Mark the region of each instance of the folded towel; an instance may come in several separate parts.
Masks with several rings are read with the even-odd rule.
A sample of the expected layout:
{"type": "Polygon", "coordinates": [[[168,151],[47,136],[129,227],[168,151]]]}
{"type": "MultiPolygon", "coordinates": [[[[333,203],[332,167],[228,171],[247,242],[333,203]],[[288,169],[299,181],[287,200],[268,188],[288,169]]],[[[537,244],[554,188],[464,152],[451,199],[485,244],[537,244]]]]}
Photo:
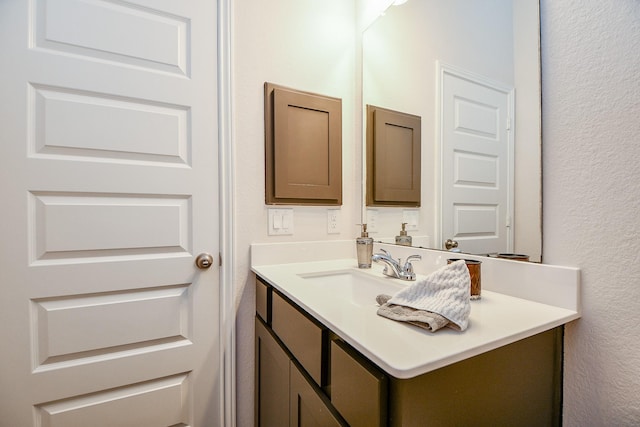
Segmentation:
{"type": "Polygon", "coordinates": [[[460,260],[447,265],[439,269],[425,278],[400,291],[390,298],[380,295],[377,299],[381,305],[378,311],[379,315],[396,320],[409,322],[433,331],[446,326],[462,331],[467,330],[470,311],[470,276],[464,260],[460,260]],[[441,318],[445,319],[447,323],[443,325],[441,318]]]}
{"type": "Polygon", "coordinates": [[[377,296],[376,300],[380,306],[377,313],[382,316],[398,321],[403,321],[428,330],[433,332],[450,324],[448,320],[439,314],[422,310],[417,310],[412,308],[399,305],[390,304],[387,302],[392,296],[382,294],[377,296]]]}

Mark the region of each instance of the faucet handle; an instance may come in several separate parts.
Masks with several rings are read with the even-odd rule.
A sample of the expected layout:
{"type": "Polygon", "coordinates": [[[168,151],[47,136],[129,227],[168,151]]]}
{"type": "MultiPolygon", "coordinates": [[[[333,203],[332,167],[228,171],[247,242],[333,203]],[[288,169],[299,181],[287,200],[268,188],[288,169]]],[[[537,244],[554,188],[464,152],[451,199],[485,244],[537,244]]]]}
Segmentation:
{"type": "Polygon", "coordinates": [[[403,267],[402,268],[402,275],[405,280],[415,280],[415,275],[411,261],[411,260],[416,259],[421,259],[421,255],[412,255],[408,257],[407,258],[403,267]]]}
{"type": "Polygon", "coordinates": [[[416,259],[420,260],[422,258],[421,255],[412,255],[408,257],[407,256],[403,269],[405,273],[409,274],[413,274],[413,266],[411,262],[411,260],[416,259]]]}
{"type": "Polygon", "coordinates": [[[404,265],[411,265],[411,260],[414,259],[422,259],[422,255],[409,255],[406,260],[404,265]]]}

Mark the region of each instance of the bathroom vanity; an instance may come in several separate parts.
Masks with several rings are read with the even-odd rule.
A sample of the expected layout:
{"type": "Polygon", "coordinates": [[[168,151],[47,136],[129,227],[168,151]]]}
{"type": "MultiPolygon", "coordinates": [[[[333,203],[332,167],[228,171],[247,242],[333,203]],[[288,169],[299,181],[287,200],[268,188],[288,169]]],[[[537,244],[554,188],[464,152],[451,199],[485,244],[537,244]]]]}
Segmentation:
{"type": "MultiPolygon", "coordinates": [[[[252,269],[256,275],[256,426],[315,426],[536,425],[560,425],[561,407],[562,325],[579,317],[578,302],[579,273],[577,269],[501,260],[484,260],[482,300],[472,301],[469,328],[463,332],[446,329],[432,332],[378,316],[375,295],[392,292],[412,283],[384,277],[378,264],[367,270],[357,270],[353,242],[317,242],[298,245],[284,244],[252,245],[252,269]],[[535,285],[536,291],[526,290],[535,285]]],[[[415,264],[417,280],[446,263],[447,252],[391,247],[392,255],[405,258],[409,253],[420,253],[423,259],[415,264]]]]}

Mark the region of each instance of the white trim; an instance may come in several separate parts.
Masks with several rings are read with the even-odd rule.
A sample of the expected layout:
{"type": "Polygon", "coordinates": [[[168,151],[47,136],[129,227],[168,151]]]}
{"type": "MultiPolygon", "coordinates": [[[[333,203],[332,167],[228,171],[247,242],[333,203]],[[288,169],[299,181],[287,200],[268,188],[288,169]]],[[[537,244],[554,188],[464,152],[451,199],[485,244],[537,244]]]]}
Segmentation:
{"type": "Polygon", "coordinates": [[[220,215],[219,234],[222,263],[219,280],[220,292],[220,371],[222,375],[221,388],[222,410],[218,424],[230,427],[236,426],[236,356],[234,294],[234,268],[235,264],[234,251],[234,159],[232,127],[232,103],[231,20],[231,0],[219,0],[217,14],[218,50],[218,128],[220,215]]]}
{"type": "Polygon", "coordinates": [[[507,215],[511,220],[511,225],[508,230],[507,245],[507,251],[512,251],[514,246],[514,219],[515,206],[514,199],[515,195],[514,168],[515,102],[514,103],[515,92],[514,88],[479,74],[465,70],[459,67],[450,65],[436,59],[436,98],[435,137],[436,143],[435,154],[439,161],[434,169],[435,177],[434,176],[436,200],[434,216],[438,225],[434,233],[436,247],[442,249],[443,240],[442,233],[442,205],[443,183],[441,172],[443,168],[443,117],[442,113],[444,100],[443,95],[443,85],[445,73],[475,83],[506,94],[508,98],[508,112],[511,123],[511,127],[508,133],[507,149],[508,153],[508,188],[507,215]]]}
{"type": "Polygon", "coordinates": [[[434,217],[437,225],[433,231],[434,239],[432,247],[436,249],[443,249],[442,232],[442,217],[441,213],[442,199],[442,180],[441,175],[443,159],[442,154],[442,146],[443,122],[442,124],[443,96],[442,83],[444,79],[444,69],[446,66],[438,60],[436,60],[436,72],[435,91],[436,95],[435,100],[435,131],[434,139],[436,142],[434,148],[434,155],[439,161],[435,164],[434,171],[434,191],[436,203],[434,203],[434,217]]]}

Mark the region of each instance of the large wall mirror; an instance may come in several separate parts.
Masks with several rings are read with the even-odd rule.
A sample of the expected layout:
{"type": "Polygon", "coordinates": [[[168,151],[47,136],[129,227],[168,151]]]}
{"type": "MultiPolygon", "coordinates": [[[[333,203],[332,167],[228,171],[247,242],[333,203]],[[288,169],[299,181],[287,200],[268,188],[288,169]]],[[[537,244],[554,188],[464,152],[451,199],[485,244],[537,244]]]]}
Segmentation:
{"type": "Polygon", "coordinates": [[[420,206],[363,206],[363,216],[374,239],[392,243],[404,222],[415,246],[445,249],[445,240],[457,241],[460,251],[478,254],[515,253],[528,255],[531,261],[541,261],[541,117],[539,0],[409,0],[404,3],[390,6],[362,32],[362,67],[364,138],[366,145],[367,105],[421,117],[420,206]]]}

